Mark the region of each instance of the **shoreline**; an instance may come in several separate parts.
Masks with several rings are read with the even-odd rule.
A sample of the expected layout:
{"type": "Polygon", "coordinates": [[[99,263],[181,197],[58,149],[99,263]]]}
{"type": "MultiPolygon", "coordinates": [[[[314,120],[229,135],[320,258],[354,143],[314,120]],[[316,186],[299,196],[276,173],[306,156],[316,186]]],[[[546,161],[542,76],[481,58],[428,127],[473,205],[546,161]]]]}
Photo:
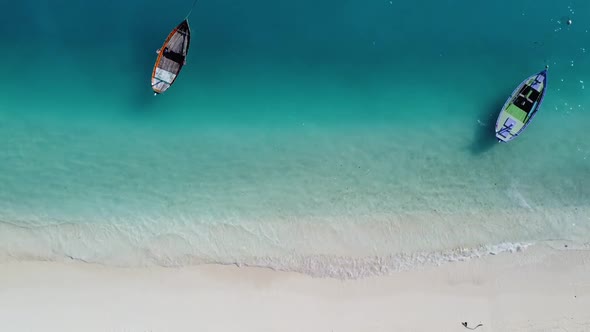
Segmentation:
{"type": "Polygon", "coordinates": [[[0,263],[15,260],[31,260],[65,262],[72,260],[115,267],[187,267],[204,264],[231,264],[305,273],[317,277],[332,277],[351,279],[376,275],[388,275],[396,272],[466,260],[507,252],[518,252],[539,245],[551,245],[556,248],[563,248],[566,243],[571,248],[590,249],[584,235],[589,233],[590,229],[584,221],[590,213],[588,208],[569,207],[517,214],[506,212],[486,215],[488,220],[510,222],[509,227],[500,224],[472,223],[481,213],[448,214],[436,213],[417,213],[390,217],[380,216],[361,222],[311,219],[300,222],[254,222],[214,224],[159,220],[148,222],[104,222],[68,223],[49,225],[26,224],[20,225],[4,221],[0,222],[0,263]]]}
{"type": "Polygon", "coordinates": [[[394,273],[390,275],[352,280],[315,278],[297,273],[276,271],[265,268],[207,265],[177,268],[150,267],[144,268],[118,268],[82,263],[34,262],[7,262],[0,265],[0,330],[12,331],[233,331],[467,331],[460,323],[467,321],[470,327],[483,324],[477,331],[532,331],[566,329],[570,331],[590,330],[590,250],[557,250],[543,244],[520,252],[487,256],[477,259],[394,273]]]}
{"type": "MultiPolygon", "coordinates": [[[[103,262],[76,256],[72,254],[64,254],[58,255],[54,252],[51,256],[0,254],[0,265],[12,263],[37,263],[42,262],[64,264],[85,264],[117,269],[139,269],[152,268],[191,269],[203,266],[235,266],[241,268],[267,269],[273,271],[288,273],[296,273],[315,278],[330,278],[342,280],[353,280],[392,275],[396,273],[440,266],[455,262],[463,262],[501,254],[518,253],[538,245],[548,245],[550,241],[538,243],[530,242],[509,243],[509,242],[491,245],[481,245],[473,248],[460,246],[441,251],[422,251],[410,253],[404,252],[382,256],[377,255],[367,256],[341,256],[321,254],[313,255],[286,255],[277,257],[269,256],[239,257],[219,260],[196,257],[186,256],[181,260],[158,260],[154,252],[152,258],[134,262],[103,262]]],[[[562,242],[567,242],[571,248],[585,248],[585,245],[576,245],[567,240],[562,242]]]]}

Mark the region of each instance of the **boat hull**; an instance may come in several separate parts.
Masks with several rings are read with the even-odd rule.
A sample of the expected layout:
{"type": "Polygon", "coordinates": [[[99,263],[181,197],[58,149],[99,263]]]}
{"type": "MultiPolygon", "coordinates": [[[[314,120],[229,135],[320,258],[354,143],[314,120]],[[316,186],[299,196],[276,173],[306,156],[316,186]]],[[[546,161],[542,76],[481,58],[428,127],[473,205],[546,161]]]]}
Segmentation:
{"type": "Polygon", "coordinates": [[[544,98],[547,86],[547,70],[545,69],[537,74],[530,76],[518,85],[504,105],[498,117],[495,130],[497,139],[501,142],[509,142],[521,134],[531,122],[539,110],[544,98]]]}
{"type": "Polygon", "coordinates": [[[173,29],[167,37],[163,45],[158,51],[158,56],[153,69],[151,80],[152,89],[156,95],[164,92],[170,88],[178,76],[185,63],[190,44],[190,28],[186,19],[173,29]]]}

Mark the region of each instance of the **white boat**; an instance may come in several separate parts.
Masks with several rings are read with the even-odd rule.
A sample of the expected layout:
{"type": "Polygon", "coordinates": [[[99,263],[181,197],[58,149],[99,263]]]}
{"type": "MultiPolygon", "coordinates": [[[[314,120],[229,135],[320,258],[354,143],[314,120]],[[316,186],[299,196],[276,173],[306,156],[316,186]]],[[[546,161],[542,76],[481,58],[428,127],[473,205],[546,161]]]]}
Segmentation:
{"type": "Polygon", "coordinates": [[[512,140],[522,133],[530,123],[540,108],[547,88],[547,67],[546,69],[525,79],[513,92],[504,105],[498,117],[496,124],[496,138],[501,142],[508,142],[512,140]]]}

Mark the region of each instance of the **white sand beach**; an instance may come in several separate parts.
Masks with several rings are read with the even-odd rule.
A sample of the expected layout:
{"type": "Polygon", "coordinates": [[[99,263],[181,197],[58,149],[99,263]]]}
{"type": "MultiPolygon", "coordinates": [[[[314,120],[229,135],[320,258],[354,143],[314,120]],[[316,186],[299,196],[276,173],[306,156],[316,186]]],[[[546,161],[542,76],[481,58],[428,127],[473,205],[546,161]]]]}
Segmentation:
{"type": "Polygon", "coordinates": [[[320,279],[294,273],[281,272],[258,268],[207,265],[186,268],[114,268],[81,263],[31,262],[10,262],[0,264],[0,331],[152,331],[334,331],[467,331],[460,323],[467,321],[470,328],[483,323],[476,331],[590,331],[590,252],[572,249],[558,250],[543,246],[537,246],[518,253],[504,254],[398,273],[385,277],[374,277],[357,280],[320,279]]]}

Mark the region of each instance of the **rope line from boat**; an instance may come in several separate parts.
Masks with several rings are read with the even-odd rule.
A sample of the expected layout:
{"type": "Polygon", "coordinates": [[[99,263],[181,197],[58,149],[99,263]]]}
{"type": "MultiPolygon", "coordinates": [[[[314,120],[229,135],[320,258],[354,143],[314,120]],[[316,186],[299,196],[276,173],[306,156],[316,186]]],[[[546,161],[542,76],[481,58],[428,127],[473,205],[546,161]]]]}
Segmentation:
{"type": "Polygon", "coordinates": [[[191,15],[194,8],[198,0],[194,0],[194,1],[188,13],[185,18],[186,19],[188,19],[190,15],[191,15]]]}

